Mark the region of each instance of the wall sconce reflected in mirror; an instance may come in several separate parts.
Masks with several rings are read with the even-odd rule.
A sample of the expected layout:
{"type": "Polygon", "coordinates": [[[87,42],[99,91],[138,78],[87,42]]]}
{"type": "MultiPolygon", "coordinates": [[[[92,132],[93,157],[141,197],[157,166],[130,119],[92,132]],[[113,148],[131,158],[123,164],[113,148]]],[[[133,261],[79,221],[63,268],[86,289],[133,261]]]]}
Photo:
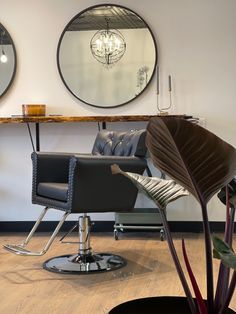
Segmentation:
{"type": "Polygon", "coordinates": [[[92,38],[90,43],[90,47],[92,54],[96,60],[103,64],[108,68],[120,60],[124,54],[126,49],[126,45],[124,37],[121,32],[115,29],[110,30],[109,23],[109,19],[105,18],[107,26],[105,30],[100,30],[96,32],[92,38]]]}
{"type": "Polygon", "coordinates": [[[6,63],[8,60],[7,55],[5,53],[3,46],[3,38],[5,34],[5,32],[4,30],[1,34],[1,54],[0,59],[1,63],[6,63]]]}
{"type": "Polygon", "coordinates": [[[2,48],[0,60],[2,63],[6,63],[8,60],[8,59],[3,48],[2,46],[2,48]]]}

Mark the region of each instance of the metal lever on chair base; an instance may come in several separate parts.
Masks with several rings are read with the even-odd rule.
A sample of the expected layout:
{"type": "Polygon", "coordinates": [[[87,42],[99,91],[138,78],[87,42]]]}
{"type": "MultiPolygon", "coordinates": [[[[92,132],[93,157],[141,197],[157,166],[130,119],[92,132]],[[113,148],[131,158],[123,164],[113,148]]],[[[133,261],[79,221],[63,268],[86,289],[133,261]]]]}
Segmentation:
{"type": "Polygon", "coordinates": [[[44,269],[54,272],[58,273],[67,274],[86,274],[100,272],[104,272],[118,269],[126,265],[126,261],[122,257],[108,253],[103,253],[93,254],[90,245],[90,238],[91,224],[90,217],[85,214],[83,216],[79,216],[78,224],[79,226],[79,250],[78,254],[72,255],[65,255],[52,258],[46,261],[43,265],[44,269]]]}
{"type": "Polygon", "coordinates": [[[48,210],[47,206],[42,212],[39,217],[29,234],[23,243],[18,245],[14,245],[8,244],[2,246],[8,251],[15,254],[25,256],[40,256],[45,254],[48,250],[54,240],[60,229],[67,217],[70,213],[64,213],[64,214],[58,224],[50,238],[41,252],[34,252],[29,250],[25,248],[29,242],[36,230],[45,215],[48,210]]]}

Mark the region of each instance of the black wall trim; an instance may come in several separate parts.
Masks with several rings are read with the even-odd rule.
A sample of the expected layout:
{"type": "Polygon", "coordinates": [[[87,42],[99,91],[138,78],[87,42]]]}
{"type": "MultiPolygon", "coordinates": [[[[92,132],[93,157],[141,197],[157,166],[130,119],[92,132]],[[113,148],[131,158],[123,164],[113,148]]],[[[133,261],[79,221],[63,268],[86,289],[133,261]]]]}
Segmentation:
{"type": "MultiPolygon", "coordinates": [[[[203,231],[203,227],[202,222],[198,221],[170,221],[169,224],[172,232],[189,232],[198,233],[203,231]]],[[[0,221],[0,232],[29,232],[33,226],[34,222],[28,221],[0,221]]],[[[95,232],[113,232],[114,221],[95,221],[92,231],[95,232]]],[[[38,229],[39,232],[49,232],[54,230],[57,224],[57,221],[43,221],[40,225],[38,229]]],[[[210,222],[211,232],[223,232],[225,223],[223,222],[210,222]]],[[[77,221],[67,221],[62,225],[61,231],[68,231],[77,221]]],[[[125,232],[130,232],[130,230],[125,230],[125,232]]],[[[136,230],[139,231],[145,231],[143,230],[136,230]]]]}
{"type": "MultiPolygon", "coordinates": [[[[35,222],[29,221],[1,221],[0,224],[0,232],[29,232],[33,226],[35,222]]],[[[112,221],[96,221],[93,226],[92,229],[93,232],[108,232],[113,231],[114,222],[112,221]]],[[[56,221],[42,221],[37,230],[39,232],[49,232],[53,231],[56,227],[58,222],[56,221]]],[[[65,221],[61,229],[61,231],[62,231],[66,232],[76,224],[76,221],[65,221]]]]}

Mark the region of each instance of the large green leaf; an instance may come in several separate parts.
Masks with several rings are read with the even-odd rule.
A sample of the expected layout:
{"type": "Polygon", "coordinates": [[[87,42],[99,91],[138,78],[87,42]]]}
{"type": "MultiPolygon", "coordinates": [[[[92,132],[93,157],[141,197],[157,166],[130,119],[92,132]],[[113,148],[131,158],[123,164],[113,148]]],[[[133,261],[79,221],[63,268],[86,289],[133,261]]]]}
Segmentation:
{"type": "Polygon", "coordinates": [[[213,254],[214,258],[219,259],[221,260],[223,264],[227,267],[232,268],[236,270],[236,255],[232,249],[222,240],[218,237],[216,236],[214,236],[212,237],[214,249],[213,250],[213,254]]]}
{"type": "Polygon", "coordinates": [[[135,184],[137,188],[143,192],[157,204],[158,208],[165,209],[168,203],[173,201],[183,196],[189,195],[188,191],[174,181],[172,180],[167,180],[161,179],[154,177],[148,177],[140,175],[135,173],[125,172],[120,169],[118,165],[112,165],[111,168],[113,174],[122,174],[131,180],[135,184]]]}
{"type": "Polygon", "coordinates": [[[235,148],[218,137],[214,134],[207,130],[182,118],[168,117],[156,117],[150,119],[147,129],[147,145],[154,165],[167,174],[193,194],[198,201],[202,204],[206,204],[212,196],[230,181],[236,173],[236,152],[235,148]]]}

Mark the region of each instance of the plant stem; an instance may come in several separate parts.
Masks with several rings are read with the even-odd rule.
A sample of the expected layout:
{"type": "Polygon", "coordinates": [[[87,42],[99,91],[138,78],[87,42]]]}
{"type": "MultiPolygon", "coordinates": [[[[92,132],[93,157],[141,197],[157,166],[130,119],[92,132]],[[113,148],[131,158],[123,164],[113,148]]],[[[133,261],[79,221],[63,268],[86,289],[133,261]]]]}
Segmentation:
{"type": "MultiPolygon", "coordinates": [[[[228,287],[229,277],[229,269],[225,267],[225,266],[221,261],[219,269],[218,278],[216,288],[215,298],[214,307],[214,312],[215,314],[219,313],[219,309],[220,309],[223,303],[223,295],[225,295],[225,292],[228,287]]],[[[224,240],[227,244],[229,241],[229,228],[230,224],[229,203],[229,195],[228,186],[225,187],[226,205],[226,220],[225,225],[224,240]]]]}
{"type": "MultiPolygon", "coordinates": [[[[233,236],[234,226],[235,208],[233,207],[234,208],[230,208],[228,223],[226,231],[225,240],[226,243],[231,247],[232,247],[233,236]]],[[[225,268],[225,276],[223,277],[222,296],[222,301],[224,304],[226,298],[230,275],[230,268],[226,267],[225,268]]],[[[229,205],[229,202],[228,203],[229,205]]]]}
{"type": "Polygon", "coordinates": [[[213,271],[212,256],[212,252],[211,239],[209,222],[207,212],[207,207],[206,205],[202,203],[201,205],[202,209],[203,223],[204,232],[205,244],[206,266],[207,284],[207,296],[208,314],[212,314],[214,310],[213,293],[214,292],[213,287],[213,271]]]}
{"type": "Polygon", "coordinates": [[[227,293],[225,300],[219,312],[219,314],[222,314],[225,309],[228,308],[230,302],[234,292],[236,283],[236,271],[234,271],[232,276],[231,280],[227,293]]]}
{"type": "Polygon", "coordinates": [[[168,222],[166,218],[165,210],[161,209],[160,208],[160,212],[165,231],[167,241],[170,251],[173,260],[181,282],[186,296],[190,307],[191,311],[192,314],[196,314],[198,313],[192,296],[187,282],[180,263],[172,238],[168,222]]]}
{"type": "Polygon", "coordinates": [[[223,301],[223,295],[222,297],[223,292],[224,288],[223,290],[224,283],[222,282],[226,281],[224,279],[226,275],[228,278],[226,271],[227,273],[227,268],[224,266],[222,262],[220,264],[219,272],[218,276],[217,285],[215,296],[214,308],[214,312],[215,314],[219,313],[219,309],[222,305],[223,301]]]}
{"type": "Polygon", "coordinates": [[[232,247],[233,237],[234,227],[235,211],[235,207],[231,207],[230,214],[230,218],[229,231],[229,235],[227,241],[226,239],[226,243],[228,243],[230,247],[232,247]]]}
{"type": "MultiPolygon", "coordinates": [[[[219,313],[219,309],[223,306],[221,305],[224,304],[227,297],[227,293],[229,281],[230,269],[224,266],[222,262],[220,264],[218,279],[215,297],[215,314],[219,313]]],[[[232,244],[234,227],[235,207],[230,207],[229,198],[228,188],[226,186],[226,219],[225,236],[224,240],[231,248],[232,244]]]]}
{"type": "Polygon", "coordinates": [[[227,185],[226,188],[226,224],[224,241],[231,247],[232,247],[233,236],[234,228],[235,207],[235,206],[231,204],[230,205],[229,194],[229,190],[227,185]]]}
{"type": "Polygon", "coordinates": [[[198,308],[200,314],[207,314],[207,310],[206,305],[202,297],[200,290],[193,272],[188,258],[184,239],[182,239],[182,250],[185,262],[186,267],[189,275],[195,295],[198,308]]]}

